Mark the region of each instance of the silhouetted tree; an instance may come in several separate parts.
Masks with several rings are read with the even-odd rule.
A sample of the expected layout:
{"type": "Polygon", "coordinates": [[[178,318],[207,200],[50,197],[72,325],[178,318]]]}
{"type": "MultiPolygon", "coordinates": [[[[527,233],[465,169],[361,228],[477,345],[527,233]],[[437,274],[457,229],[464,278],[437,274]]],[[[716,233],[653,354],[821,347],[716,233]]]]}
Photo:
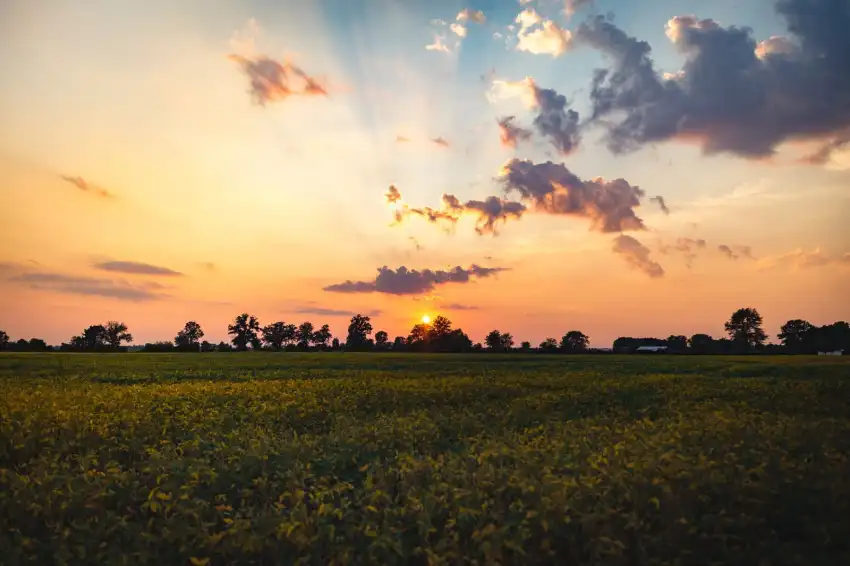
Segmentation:
{"type": "Polygon", "coordinates": [[[697,354],[709,354],[713,352],[715,347],[714,344],[714,339],[710,336],[706,334],[694,334],[689,340],[688,342],[691,352],[697,354]]]}
{"type": "Polygon", "coordinates": [[[122,322],[114,321],[108,321],[104,328],[106,342],[112,350],[118,350],[122,342],[133,343],[133,336],[128,331],[127,325],[122,322]]]}
{"type": "Polygon", "coordinates": [[[9,335],[4,331],[0,330],[0,351],[4,350],[7,348],[9,341],[9,335]]]}
{"type": "Polygon", "coordinates": [[[539,350],[543,352],[555,352],[558,348],[558,344],[555,338],[549,337],[539,344],[539,350]]]}
{"type": "Polygon", "coordinates": [[[161,353],[172,352],[175,350],[175,346],[173,342],[167,341],[159,341],[157,342],[147,343],[143,346],[142,351],[146,353],[161,353]]]}
{"type": "Polygon", "coordinates": [[[482,352],[484,349],[483,345],[480,343],[475,343],[472,347],[472,351],[478,353],[482,352]]]}
{"type": "Polygon", "coordinates": [[[27,344],[28,351],[38,352],[47,351],[51,349],[44,340],[36,338],[31,338],[27,344]]]}
{"type": "Polygon", "coordinates": [[[406,343],[405,338],[401,336],[397,336],[394,340],[392,346],[392,351],[402,351],[406,350],[406,343]]]}
{"type": "Polygon", "coordinates": [[[214,352],[216,348],[215,345],[207,341],[203,341],[200,345],[200,351],[203,353],[207,353],[214,352]]]}
{"type": "Polygon", "coordinates": [[[382,330],[375,333],[375,344],[378,349],[386,349],[388,345],[388,333],[382,330]]]}
{"type": "Polygon", "coordinates": [[[585,335],[582,332],[575,330],[566,333],[562,338],[560,344],[560,349],[565,352],[572,353],[586,352],[589,341],[589,337],[585,335]]]}
{"type": "Polygon", "coordinates": [[[428,340],[429,332],[429,325],[420,323],[414,325],[409,334],[406,341],[408,346],[412,346],[419,343],[423,343],[428,340]]]}
{"type": "Polygon", "coordinates": [[[501,336],[501,346],[504,351],[510,351],[514,344],[514,339],[510,333],[502,333],[501,336]]]}
{"type": "Polygon", "coordinates": [[[846,322],[840,321],[832,324],[816,328],[812,331],[813,335],[814,351],[835,351],[837,350],[850,351],[850,325],[846,322]]]}
{"type": "Polygon", "coordinates": [[[296,330],[294,325],[288,325],[281,321],[264,326],[261,331],[263,341],[269,347],[275,350],[279,350],[295,339],[296,330]]]}
{"type": "Polygon", "coordinates": [[[200,346],[200,339],[205,335],[200,325],[194,321],[190,321],[185,324],[183,329],[177,333],[174,341],[177,349],[188,351],[198,351],[200,346]]]}
{"type": "Polygon", "coordinates": [[[230,352],[234,349],[232,345],[228,343],[222,341],[216,346],[216,350],[219,352],[230,352]]]}
{"type": "Polygon", "coordinates": [[[306,321],[299,325],[296,331],[296,338],[299,349],[308,349],[312,342],[314,335],[314,324],[308,321],[306,321]]]}
{"type": "Polygon", "coordinates": [[[807,321],[799,319],[788,320],[781,328],[780,332],[777,336],[780,340],[783,346],[791,353],[810,353],[817,349],[815,327],[807,321]]]}
{"type": "Polygon", "coordinates": [[[231,341],[237,350],[244,351],[248,349],[249,343],[253,349],[259,350],[261,346],[261,341],[259,337],[260,330],[260,326],[256,317],[247,313],[243,313],[235,318],[234,323],[228,326],[228,335],[234,336],[231,341]]]}
{"type": "Polygon", "coordinates": [[[314,333],[312,339],[314,344],[318,346],[323,349],[327,347],[329,341],[331,340],[332,336],[329,325],[324,323],[321,328],[314,333]]]}
{"type": "Polygon", "coordinates": [[[86,328],[81,335],[72,337],[70,343],[70,347],[76,350],[91,351],[102,350],[106,348],[108,344],[106,334],[106,328],[102,325],[93,325],[86,328]]]}
{"type": "Polygon", "coordinates": [[[370,345],[370,341],[369,337],[373,329],[370,321],[370,317],[358,314],[351,318],[346,339],[346,348],[351,350],[368,349],[370,345]]]}
{"type": "Polygon", "coordinates": [[[436,316],[428,328],[428,337],[431,341],[447,336],[452,330],[452,323],[447,317],[441,316],[436,316]]]}
{"type": "Polygon", "coordinates": [[[333,350],[339,350],[340,348],[340,342],[338,338],[333,338],[332,342],[331,347],[333,350]]]}
{"type": "Polygon", "coordinates": [[[670,335],[667,340],[667,345],[669,350],[677,352],[686,352],[688,345],[688,340],[686,336],[680,335],[670,335]]]}
{"type": "Polygon", "coordinates": [[[748,351],[762,346],[767,337],[761,327],[763,322],[761,316],[755,308],[741,308],[734,312],[729,320],[724,325],[726,330],[730,337],[737,347],[743,351],[748,351]]]}
{"type": "Polygon", "coordinates": [[[492,330],[485,338],[485,343],[488,349],[492,351],[499,351],[503,350],[502,336],[499,330],[492,330]]]}
{"type": "Polygon", "coordinates": [[[667,341],[659,338],[644,338],[620,337],[613,342],[613,351],[620,353],[634,353],[638,347],[645,346],[667,346],[667,341]]]}
{"type": "Polygon", "coordinates": [[[531,351],[531,343],[528,341],[522,341],[521,344],[520,349],[521,351],[526,353],[531,351]]]}

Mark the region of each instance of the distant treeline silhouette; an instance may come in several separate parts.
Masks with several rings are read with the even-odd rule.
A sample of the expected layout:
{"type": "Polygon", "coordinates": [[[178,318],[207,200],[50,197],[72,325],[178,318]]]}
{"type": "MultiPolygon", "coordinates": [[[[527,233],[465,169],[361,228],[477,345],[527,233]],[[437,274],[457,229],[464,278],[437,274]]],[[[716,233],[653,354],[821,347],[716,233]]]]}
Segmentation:
{"type": "MultiPolygon", "coordinates": [[[[370,317],[358,314],[351,318],[344,343],[333,336],[327,323],[318,329],[309,321],[296,325],[279,321],[261,327],[257,317],[246,313],[237,316],[228,327],[229,342],[212,343],[203,340],[204,332],[197,322],[189,320],[172,341],[147,343],[139,350],[146,352],[220,352],[256,350],[295,351],[456,352],[484,352],[596,353],[611,352],[618,353],[663,352],[677,354],[741,354],[748,353],[803,354],[850,351],[850,325],[843,321],[819,327],[800,319],[790,320],[782,326],[778,335],[781,344],[765,344],[767,336],[762,327],[762,317],[755,308],[743,308],[734,312],[724,326],[729,338],[716,339],[706,334],[695,334],[689,338],[683,335],[672,335],[665,339],[621,337],[615,340],[611,350],[589,348],[590,338],[578,330],[568,331],[560,340],[548,337],[535,348],[526,340],[517,347],[511,333],[494,330],[487,334],[483,343],[474,343],[462,329],[452,327],[452,322],[444,316],[438,316],[429,324],[415,324],[407,336],[397,336],[390,342],[388,332],[381,330],[374,333],[370,317]]],[[[126,324],[110,320],[105,324],[91,325],[56,349],[39,339],[11,341],[7,333],[0,329],[0,351],[126,352],[133,339],[126,324]]]]}

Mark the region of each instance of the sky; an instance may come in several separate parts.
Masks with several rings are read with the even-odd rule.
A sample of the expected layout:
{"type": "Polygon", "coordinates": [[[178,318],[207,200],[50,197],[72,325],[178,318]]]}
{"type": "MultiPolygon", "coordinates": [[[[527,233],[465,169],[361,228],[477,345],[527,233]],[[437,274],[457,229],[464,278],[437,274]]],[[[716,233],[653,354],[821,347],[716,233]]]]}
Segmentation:
{"type": "Polygon", "coordinates": [[[226,326],[240,312],[254,313],[262,322],[327,324],[343,341],[348,320],[355,312],[371,316],[374,328],[405,336],[424,314],[447,316],[478,342],[494,327],[534,344],[577,328],[590,337],[592,346],[607,347],[617,336],[723,335],[723,323],[737,307],[757,307],[771,336],[793,317],[821,324],[850,319],[850,59],[850,5],[844,0],[646,0],[417,1],[409,0],[211,1],[11,0],[0,5],[0,180],[0,327],[14,339],[40,337],[56,345],[90,325],[116,319],[127,323],[137,343],[171,339],[189,319],[200,323],[210,341],[226,340],[226,326]]]}

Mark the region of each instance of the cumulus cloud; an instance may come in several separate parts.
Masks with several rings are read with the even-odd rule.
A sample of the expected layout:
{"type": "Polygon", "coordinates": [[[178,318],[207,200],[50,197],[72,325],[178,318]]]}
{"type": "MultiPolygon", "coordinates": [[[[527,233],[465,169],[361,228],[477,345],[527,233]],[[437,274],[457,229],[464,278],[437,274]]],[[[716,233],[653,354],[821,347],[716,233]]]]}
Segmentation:
{"type": "Polygon", "coordinates": [[[90,183],[81,177],[77,176],[78,177],[60,175],[61,179],[71,184],[80,190],[85,192],[89,192],[103,198],[110,198],[114,196],[112,193],[105,189],[96,185],[90,183]]]}
{"type": "Polygon", "coordinates": [[[250,80],[250,86],[249,93],[256,104],[263,106],[267,103],[283,100],[291,96],[296,95],[327,96],[327,90],[300,68],[289,62],[281,63],[266,56],[247,57],[236,54],[232,54],[227,57],[237,63],[250,80]]]}
{"type": "Polygon", "coordinates": [[[550,162],[536,164],[528,160],[511,159],[502,167],[500,178],[506,193],[515,192],[536,211],[552,214],[572,215],[589,219],[593,230],[604,232],[616,232],[645,229],[644,223],[636,214],[634,209],[640,205],[640,200],[644,195],[644,191],[622,179],[608,180],[598,177],[592,180],[582,180],[563,165],[550,162]]]}
{"type": "Polygon", "coordinates": [[[457,23],[452,23],[449,27],[451,31],[459,37],[463,38],[467,36],[467,31],[466,27],[461,24],[457,23]]]}
{"type": "Polygon", "coordinates": [[[791,140],[835,140],[850,124],[850,8],[845,0],[777,0],[776,11],[785,21],[790,34],[785,38],[771,38],[757,44],[749,27],[723,26],[715,21],[688,16],[673,17],[667,24],[667,35],[686,58],[681,72],[664,79],[654,68],[649,44],[631,37],[600,16],[578,27],[576,40],[601,50],[614,61],[609,69],[596,71],[591,87],[592,121],[606,125],[608,147],[615,152],[633,151],[649,143],[678,139],[696,140],[706,154],[729,153],[749,158],[762,158],[772,155],[781,143],[791,140]]]}
{"type": "Polygon", "coordinates": [[[485,278],[507,269],[499,267],[492,268],[482,267],[473,264],[467,270],[459,266],[447,271],[426,269],[420,271],[402,266],[395,270],[384,266],[378,269],[378,274],[374,280],[368,281],[347,281],[325,287],[324,291],[343,293],[379,293],[397,295],[409,295],[425,293],[432,291],[438,286],[453,283],[467,283],[476,278],[485,278]]]}
{"type": "Polygon", "coordinates": [[[850,251],[838,256],[834,256],[827,253],[818,248],[811,251],[806,251],[800,248],[777,256],[762,258],[759,262],[759,268],[764,269],[779,267],[788,267],[797,270],[828,266],[829,265],[839,265],[850,266],[850,251]]]}
{"type": "Polygon", "coordinates": [[[622,257],[630,266],[643,272],[652,278],[658,278],[664,276],[664,269],[656,262],[650,258],[650,250],[633,237],[626,235],[621,235],[614,239],[613,251],[622,257]]]}
{"type": "Polygon", "coordinates": [[[94,267],[100,270],[119,273],[139,275],[165,276],[169,277],[182,276],[183,274],[166,267],[152,265],[145,263],[130,261],[108,261],[95,264],[94,267]]]}
{"type": "Polygon", "coordinates": [[[527,8],[518,15],[515,20],[520,27],[517,33],[517,50],[535,54],[547,54],[557,58],[570,48],[572,43],[572,35],[570,31],[562,28],[551,20],[543,19],[533,8],[527,8]]]}
{"type": "Polygon", "coordinates": [[[503,146],[515,148],[519,140],[525,140],[529,139],[531,135],[531,131],[514,124],[515,116],[506,116],[497,120],[500,134],[500,139],[503,146]]]}
{"type": "Polygon", "coordinates": [[[155,291],[163,287],[155,282],[143,283],[133,285],[123,281],[115,281],[107,279],[76,276],[52,272],[24,272],[9,278],[9,281],[27,286],[33,289],[63,293],[90,296],[98,296],[136,302],[142,302],[161,299],[168,296],[155,291]]]}
{"type": "Polygon", "coordinates": [[[456,21],[461,22],[472,22],[480,24],[484,24],[486,21],[486,16],[482,11],[478,10],[473,10],[469,8],[465,8],[458,13],[456,17],[456,21]]]}
{"type": "Polygon", "coordinates": [[[449,142],[442,137],[436,137],[429,140],[433,143],[438,146],[445,147],[449,147],[449,142]]]}
{"type": "MultiPolygon", "coordinates": [[[[442,207],[438,209],[427,207],[412,208],[406,205],[395,209],[395,219],[398,224],[410,216],[419,216],[432,223],[446,221],[452,224],[456,223],[461,216],[465,214],[474,216],[476,220],[475,230],[480,234],[497,234],[498,225],[512,218],[518,219],[525,213],[526,207],[520,203],[506,200],[493,196],[488,197],[484,200],[470,200],[463,202],[452,194],[443,194],[442,199],[442,207]]],[[[402,195],[398,194],[398,199],[399,201],[402,195]]],[[[387,200],[392,204],[398,201],[391,201],[387,200]]]]}
{"type": "Polygon", "coordinates": [[[665,200],[661,195],[657,195],[649,198],[649,200],[653,202],[657,203],[662,212],[669,215],[670,210],[666,204],[665,200]]]}
{"type": "Polygon", "coordinates": [[[722,244],[717,247],[718,251],[731,260],[736,260],[740,258],[755,259],[750,246],[742,245],[737,245],[731,246],[724,244],[722,244]]]}
{"type": "Polygon", "coordinates": [[[502,98],[519,97],[525,102],[527,106],[537,110],[537,115],[534,120],[534,125],[539,133],[548,139],[561,155],[568,155],[578,148],[580,141],[580,133],[579,114],[574,110],[567,108],[568,100],[562,95],[551,89],[539,87],[532,78],[528,77],[520,81],[512,81],[494,80],[488,95],[491,103],[502,98]]]}

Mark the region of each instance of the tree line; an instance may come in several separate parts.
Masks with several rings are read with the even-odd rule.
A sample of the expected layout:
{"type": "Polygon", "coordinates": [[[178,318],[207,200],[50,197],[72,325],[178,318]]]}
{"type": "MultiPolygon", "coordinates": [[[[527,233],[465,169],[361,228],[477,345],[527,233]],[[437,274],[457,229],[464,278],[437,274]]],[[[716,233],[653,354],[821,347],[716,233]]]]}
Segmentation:
{"type": "MultiPolygon", "coordinates": [[[[204,331],[196,321],[188,321],[172,341],[147,343],[141,350],[148,352],[220,352],[258,350],[287,351],[337,351],[450,352],[501,352],[582,353],[603,351],[589,348],[590,338],[579,330],[568,331],[559,340],[550,336],[535,347],[526,340],[517,345],[511,333],[494,330],[487,334],[483,343],[474,343],[462,329],[454,327],[448,317],[438,316],[430,323],[415,324],[407,336],[397,336],[390,342],[388,332],[381,330],[374,333],[370,317],[358,314],[351,318],[344,341],[332,335],[328,323],[316,328],[312,322],[306,321],[298,325],[280,321],[262,326],[256,316],[244,313],[237,316],[228,327],[229,342],[211,343],[203,339],[204,331]]],[[[764,353],[811,354],[823,351],[850,351],[850,325],[842,321],[819,327],[800,319],[788,320],[777,335],[781,344],[767,344],[761,315],[753,307],[736,310],[724,325],[729,338],[716,339],[707,334],[695,334],[689,338],[683,335],[672,335],[665,339],[621,337],[614,341],[612,350],[617,353],[633,353],[643,346],[661,347],[669,353],[713,354],[764,353]]],[[[115,320],[91,326],[58,347],[59,351],[84,352],[123,352],[134,339],[126,324],[115,320]]],[[[11,341],[7,333],[0,329],[0,350],[15,351],[54,351],[43,339],[11,341]]]]}

